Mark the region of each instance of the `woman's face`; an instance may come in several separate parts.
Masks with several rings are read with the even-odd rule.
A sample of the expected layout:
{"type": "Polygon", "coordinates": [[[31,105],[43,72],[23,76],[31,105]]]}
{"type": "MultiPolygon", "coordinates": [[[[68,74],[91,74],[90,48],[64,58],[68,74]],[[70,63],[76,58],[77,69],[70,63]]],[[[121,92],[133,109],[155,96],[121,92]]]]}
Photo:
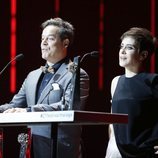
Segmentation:
{"type": "Polygon", "coordinates": [[[133,69],[139,68],[142,62],[141,61],[141,56],[139,52],[139,47],[134,38],[133,38],[129,36],[125,37],[124,37],[121,43],[119,54],[119,65],[122,67],[127,68],[132,70],[133,69]]]}

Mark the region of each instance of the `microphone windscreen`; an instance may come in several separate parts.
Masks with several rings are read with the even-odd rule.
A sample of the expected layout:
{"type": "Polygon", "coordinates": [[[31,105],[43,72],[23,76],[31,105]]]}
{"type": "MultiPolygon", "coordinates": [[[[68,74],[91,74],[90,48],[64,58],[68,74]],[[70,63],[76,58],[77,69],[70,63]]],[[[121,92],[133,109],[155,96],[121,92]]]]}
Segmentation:
{"type": "Polygon", "coordinates": [[[22,59],[23,57],[24,59],[24,55],[22,54],[20,54],[16,56],[16,59],[17,61],[22,59]]]}
{"type": "Polygon", "coordinates": [[[99,53],[98,51],[93,51],[92,53],[91,51],[91,56],[94,57],[98,57],[99,53]]]}

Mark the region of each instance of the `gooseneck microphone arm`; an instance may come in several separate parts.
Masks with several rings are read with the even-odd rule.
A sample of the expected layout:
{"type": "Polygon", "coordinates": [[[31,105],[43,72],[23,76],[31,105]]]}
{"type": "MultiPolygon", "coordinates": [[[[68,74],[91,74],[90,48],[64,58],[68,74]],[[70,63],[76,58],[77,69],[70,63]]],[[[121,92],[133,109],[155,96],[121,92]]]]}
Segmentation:
{"type": "Polygon", "coordinates": [[[21,60],[24,56],[23,54],[18,54],[17,56],[7,63],[7,64],[0,72],[0,76],[4,71],[13,61],[17,61],[21,60]]]}
{"type": "Polygon", "coordinates": [[[93,57],[97,57],[99,53],[98,51],[92,51],[92,52],[84,54],[82,58],[81,59],[80,61],[80,56],[78,56],[74,57],[74,59],[69,71],[72,72],[73,76],[72,74],[71,84],[71,88],[70,103],[69,109],[72,110],[72,109],[75,110],[81,110],[80,107],[81,109],[80,100],[81,102],[80,97],[80,65],[87,56],[93,57]]]}
{"type": "Polygon", "coordinates": [[[84,54],[82,58],[80,59],[80,63],[82,63],[84,59],[88,56],[94,57],[98,57],[99,53],[98,51],[92,51],[92,52],[84,54]]]}

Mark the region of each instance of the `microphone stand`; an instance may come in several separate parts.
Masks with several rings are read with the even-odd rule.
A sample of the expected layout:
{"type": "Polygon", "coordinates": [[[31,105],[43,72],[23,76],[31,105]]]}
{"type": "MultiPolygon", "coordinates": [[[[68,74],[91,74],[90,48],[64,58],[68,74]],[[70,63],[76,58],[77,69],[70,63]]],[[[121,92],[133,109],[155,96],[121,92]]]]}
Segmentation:
{"type": "Polygon", "coordinates": [[[80,105],[81,107],[80,102],[81,104],[80,97],[80,65],[87,56],[96,57],[98,56],[99,52],[97,51],[92,51],[92,52],[84,54],[84,55],[81,59],[80,56],[78,56],[74,57],[74,60],[72,66],[69,66],[72,68],[70,68],[73,75],[71,81],[71,88],[70,103],[69,110],[80,110],[80,105]]]}
{"type": "Polygon", "coordinates": [[[12,60],[8,62],[6,66],[0,71],[0,76],[4,71],[13,61],[17,61],[22,59],[24,56],[23,54],[20,54],[18,55],[12,59],[12,60]]]}
{"type": "Polygon", "coordinates": [[[70,104],[69,109],[72,110],[80,110],[80,56],[76,56],[78,57],[74,57],[73,66],[73,72],[72,70],[73,75],[71,81],[71,89],[70,104]]]}

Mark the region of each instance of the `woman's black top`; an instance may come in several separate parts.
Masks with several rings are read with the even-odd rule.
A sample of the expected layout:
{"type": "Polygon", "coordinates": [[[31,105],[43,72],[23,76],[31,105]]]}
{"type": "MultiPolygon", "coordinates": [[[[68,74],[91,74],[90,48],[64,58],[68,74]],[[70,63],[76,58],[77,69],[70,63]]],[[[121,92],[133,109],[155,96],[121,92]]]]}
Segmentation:
{"type": "Polygon", "coordinates": [[[117,145],[123,158],[155,158],[154,149],[154,145],[158,144],[158,75],[154,74],[145,73],[141,73],[129,78],[125,77],[125,75],[120,76],[112,101],[112,113],[121,113],[128,114],[128,124],[114,124],[114,129],[117,145]]]}

